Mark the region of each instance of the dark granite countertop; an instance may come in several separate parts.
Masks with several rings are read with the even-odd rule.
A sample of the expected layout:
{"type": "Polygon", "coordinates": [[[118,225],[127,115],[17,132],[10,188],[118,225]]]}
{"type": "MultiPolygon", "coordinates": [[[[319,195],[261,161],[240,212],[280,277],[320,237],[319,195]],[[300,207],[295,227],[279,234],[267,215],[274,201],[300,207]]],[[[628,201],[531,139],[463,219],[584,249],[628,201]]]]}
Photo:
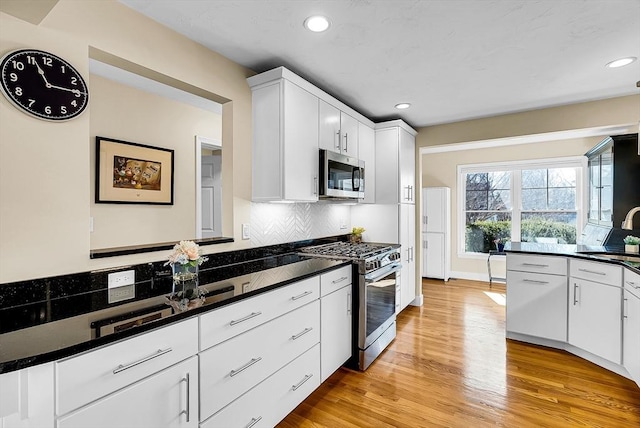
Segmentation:
{"type": "Polygon", "coordinates": [[[521,253],[543,255],[550,255],[565,256],[620,265],[640,274],[640,255],[632,253],[625,253],[623,246],[593,246],[565,244],[551,244],[520,242],[510,242],[505,245],[504,253],[521,253]],[[625,256],[631,259],[637,258],[637,261],[633,260],[619,260],[607,258],[607,255],[620,256],[625,256]]]}
{"type": "MultiPolygon", "coordinates": [[[[171,291],[171,274],[163,271],[156,271],[150,278],[140,282],[136,281],[136,299],[115,305],[106,303],[106,291],[104,286],[87,285],[88,280],[83,279],[83,292],[61,292],[58,286],[49,288],[47,280],[42,286],[26,287],[24,283],[2,284],[4,300],[0,299],[0,362],[0,373],[16,370],[43,363],[57,360],[200,314],[204,312],[308,278],[350,263],[346,261],[310,257],[293,252],[286,254],[272,255],[258,259],[202,269],[200,273],[200,285],[208,292],[204,306],[180,313],[174,313],[155,321],[113,334],[97,337],[95,326],[116,319],[123,319],[155,309],[169,309],[164,296],[171,291]]],[[[79,285],[68,285],[69,290],[79,285]]]]}

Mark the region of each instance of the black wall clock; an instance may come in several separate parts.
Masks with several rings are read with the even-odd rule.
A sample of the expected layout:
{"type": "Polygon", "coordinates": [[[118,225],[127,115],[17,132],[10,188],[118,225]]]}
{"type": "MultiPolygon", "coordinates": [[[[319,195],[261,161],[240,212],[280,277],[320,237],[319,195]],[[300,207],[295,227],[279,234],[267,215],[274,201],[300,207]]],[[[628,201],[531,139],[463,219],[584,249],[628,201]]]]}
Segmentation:
{"type": "Polygon", "coordinates": [[[23,49],[10,52],[3,56],[0,62],[2,92],[9,101],[22,111],[37,118],[54,121],[63,121],[71,119],[81,114],[87,106],[88,100],[88,91],[85,81],[76,69],[65,60],[53,54],[44,51],[29,49],[23,49]]]}

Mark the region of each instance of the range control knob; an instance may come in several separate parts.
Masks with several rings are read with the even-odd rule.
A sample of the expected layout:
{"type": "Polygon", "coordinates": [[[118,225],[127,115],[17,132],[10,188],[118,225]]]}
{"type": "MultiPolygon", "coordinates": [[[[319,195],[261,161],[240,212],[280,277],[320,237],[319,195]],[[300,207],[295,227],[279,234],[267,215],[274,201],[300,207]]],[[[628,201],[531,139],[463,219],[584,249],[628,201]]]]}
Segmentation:
{"type": "Polygon", "coordinates": [[[400,254],[396,252],[389,254],[389,259],[393,261],[398,260],[400,258],[400,254]]]}
{"type": "Polygon", "coordinates": [[[367,262],[365,266],[366,271],[369,271],[377,269],[380,267],[380,263],[379,260],[375,260],[373,261],[367,262]]]}

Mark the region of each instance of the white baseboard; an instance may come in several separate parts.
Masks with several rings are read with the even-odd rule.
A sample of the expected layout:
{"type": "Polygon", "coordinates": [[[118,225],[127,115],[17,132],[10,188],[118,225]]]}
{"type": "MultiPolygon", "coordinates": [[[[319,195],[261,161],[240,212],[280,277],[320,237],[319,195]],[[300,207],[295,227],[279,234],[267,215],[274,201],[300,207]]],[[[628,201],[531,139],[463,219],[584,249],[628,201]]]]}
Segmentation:
{"type": "Polygon", "coordinates": [[[449,278],[458,279],[463,279],[468,280],[485,282],[489,282],[488,274],[468,272],[452,271],[449,278]]]}

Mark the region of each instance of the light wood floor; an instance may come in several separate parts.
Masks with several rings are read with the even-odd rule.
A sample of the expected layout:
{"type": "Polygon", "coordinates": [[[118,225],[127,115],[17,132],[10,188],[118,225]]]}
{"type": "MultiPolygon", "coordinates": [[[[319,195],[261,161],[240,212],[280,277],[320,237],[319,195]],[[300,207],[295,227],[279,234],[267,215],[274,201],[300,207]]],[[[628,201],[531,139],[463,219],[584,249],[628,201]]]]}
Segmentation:
{"type": "Polygon", "coordinates": [[[448,282],[423,280],[424,307],[407,307],[397,318],[398,337],[365,373],[342,368],[334,374],[284,420],[278,427],[466,427],[473,428],[489,426],[519,427],[640,427],[640,388],[628,380],[565,352],[505,340],[505,307],[494,302],[485,292],[504,294],[504,285],[494,285],[491,291],[486,283],[458,280],[448,282]]]}

